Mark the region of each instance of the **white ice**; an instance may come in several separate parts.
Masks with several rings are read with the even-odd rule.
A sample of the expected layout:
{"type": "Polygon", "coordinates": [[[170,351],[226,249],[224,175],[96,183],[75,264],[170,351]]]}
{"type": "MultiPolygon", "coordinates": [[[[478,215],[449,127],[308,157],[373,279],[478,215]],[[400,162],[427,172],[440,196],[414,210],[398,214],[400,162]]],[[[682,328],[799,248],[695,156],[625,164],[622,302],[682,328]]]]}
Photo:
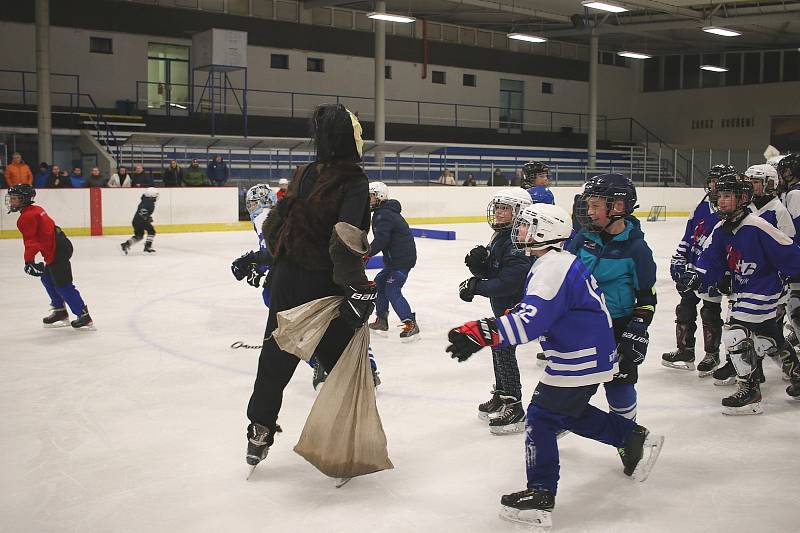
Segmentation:
{"type": "MultiPolygon", "coordinates": [[[[259,351],[229,348],[234,341],[260,345],[266,317],[259,292],[230,276],[230,261],[256,245],[253,232],[158,235],[155,256],[144,256],[140,247],[127,258],[119,254],[120,237],[73,238],[75,283],[88,303],[98,331],[41,328],[49,304],[40,282],[23,274],[22,241],[0,240],[0,291],[5,310],[0,326],[0,531],[160,532],[189,531],[494,532],[519,530],[497,517],[500,495],[525,488],[523,435],[492,436],[476,415],[476,404],[486,400],[493,380],[491,358],[487,349],[460,365],[444,353],[447,328],[491,313],[486,298],[463,304],[457,296],[458,283],[468,275],[462,259],[468,249],[491,234],[485,223],[435,227],[457,230],[457,241],[416,240],[420,259],[404,291],[418,317],[423,341],[401,345],[397,317],[390,314],[391,337],[373,339],[382,378],[378,403],[395,469],[355,479],[340,489],[292,451],[315,396],[309,367],[301,363],[286,391],[280,422],[284,431],[250,481],[245,481],[245,411],[255,374],[259,351]]],[[[615,449],[572,435],[559,441],[562,471],[554,519],[557,531],[666,531],[798,531],[797,483],[800,478],[800,403],[788,398],[776,366],[765,361],[764,415],[730,418],[720,413],[720,398],[733,392],[687,372],[662,368],[659,356],[674,346],[674,308],[678,299],[668,275],[668,262],[685,224],[674,219],[643,224],[659,266],[659,304],[639,385],[639,423],[667,436],[664,450],[648,481],[639,485],[624,476],[615,449]]],[[[541,371],[535,361],[535,344],[518,350],[525,397],[529,399],[541,371]]],[[[602,393],[592,402],[605,409],[602,393]]]]}

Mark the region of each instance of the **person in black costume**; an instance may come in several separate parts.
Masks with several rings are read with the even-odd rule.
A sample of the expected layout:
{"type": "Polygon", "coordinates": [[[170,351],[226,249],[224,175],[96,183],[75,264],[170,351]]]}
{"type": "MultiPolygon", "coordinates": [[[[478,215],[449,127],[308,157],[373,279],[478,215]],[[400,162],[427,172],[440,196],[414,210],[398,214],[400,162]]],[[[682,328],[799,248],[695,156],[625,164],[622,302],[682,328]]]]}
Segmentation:
{"type": "Polygon", "coordinates": [[[270,213],[264,224],[263,234],[273,259],[268,281],[271,291],[271,304],[254,387],[247,411],[250,422],[247,431],[248,447],[247,464],[255,465],[265,458],[279,428],[277,421],[282,402],[283,391],[291,378],[299,361],[298,357],[281,350],[271,336],[277,325],[277,313],[331,295],[344,296],[339,316],[331,322],[314,355],[326,370],[332,370],[356,330],[364,324],[374,309],[375,289],[365,275],[362,253],[345,243],[339,230],[343,224],[365,239],[370,226],[368,179],[359,164],[362,154],[361,127],[356,117],[343,105],[320,105],[311,116],[310,127],[316,150],[315,161],[295,170],[285,197],[270,213]]]}

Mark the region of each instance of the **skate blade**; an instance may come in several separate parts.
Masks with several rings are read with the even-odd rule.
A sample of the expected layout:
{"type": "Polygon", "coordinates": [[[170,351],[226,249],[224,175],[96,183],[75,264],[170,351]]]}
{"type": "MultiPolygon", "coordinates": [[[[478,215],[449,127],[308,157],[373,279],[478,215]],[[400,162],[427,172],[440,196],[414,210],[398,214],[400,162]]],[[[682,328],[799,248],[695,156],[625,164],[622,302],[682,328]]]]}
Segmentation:
{"type": "Polygon", "coordinates": [[[638,463],[631,476],[635,481],[644,482],[648,477],[660,454],[665,438],[663,435],[656,435],[648,434],[643,445],[644,450],[642,459],[638,463]]]}
{"type": "Polygon", "coordinates": [[[253,474],[256,469],[257,465],[252,465],[249,469],[248,473],[246,477],[246,481],[250,481],[249,480],[253,474]]]}
{"type": "Polygon", "coordinates": [[[669,368],[688,371],[692,371],[695,370],[695,366],[693,362],[673,362],[662,360],[662,366],[669,368]]]}
{"type": "Polygon", "coordinates": [[[478,415],[478,419],[485,422],[489,421],[490,417],[489,413],[481,412],[479,411],[478,415]]]}
{"type": "Polygon", "coordinates": [[[763,410],[759,402],[750,404],[740,407],[727,407],[723,406],[722,414],[730,416],[734,416],[755,415],[763,414],[763,410]]]}
{"type": "Polygon", "coordinates": [[[420,334],[415,334],[415,335],[408,337],[401,337],[400,340],[403,343],[413,343],[418,341],[422,339],[421,338],[420,334]]]}
{"type": "Polygon", "coordinates": [[[387,338],[388,336],[388,330],[380,330],[370,329],[370,335],[374,335],[383,338],[387,338]]]}
{"type": "Polygon", "coordinates": [[[91,325],[79,327],[77,328],[72,328],[76,331],[96,331],[96,327],[92,324],[91,325]]]}
{"type": "Polygon", "coordinates": [[[522,421],[517,423],[511,424],[504,426],[489,426],[490,433],[493,435],[507,435],[521,433],[525,430],[525,423],[526,422],[522,421]]]}
{"type": "Polygon", "coordinates": [[[714,379],[714,385],[717,386],[730,386],[736,384],[735,377],[730,378],[723,380],[714,379]]]}
{"type": "Polygon", "coordinates": [[[501,505],[499,513],[500,518],[512,522],[531,526],[532,531],[537,531],[544,532],[549,531],[552,527],[552,512],[544,510],[519,510],[512,507],[501,505]]]}
{"type": "Polygon", "coordinates": [[[348,477],[346,478],[335,478],[335,485],[334,483],[335,488],[340,488],[348,483],[352,478],[353,477],[348,477]]]}
{"type": "Polygon", "coordinates": [[[65,321],[56,322],[51,324],[43,324],[43,327],[47,329],[52,329],[70,326],[70,322],[65,320],[65,321]]]}
{"type": "Polygon", "coordinates": [[[703,371],[699,371],[698,369],[698,377],[700,378],[704,378],[712,375],[715,369],[711,369],[713,370],[703,371]]]}

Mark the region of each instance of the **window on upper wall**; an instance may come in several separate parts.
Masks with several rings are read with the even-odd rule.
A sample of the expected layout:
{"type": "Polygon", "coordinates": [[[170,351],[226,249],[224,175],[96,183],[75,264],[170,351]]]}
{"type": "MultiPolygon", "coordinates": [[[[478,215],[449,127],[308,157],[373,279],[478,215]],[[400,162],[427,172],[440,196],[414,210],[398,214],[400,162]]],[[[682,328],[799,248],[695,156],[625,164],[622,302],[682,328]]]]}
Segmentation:
{"type": "Polygon", "coordinates": [[[542,82],[542,94],[553,94],[553,86],[552,82],[542,82]]]}
{"type": "Polygon", "coordinates": [[[743,84],[754,84],[759,83],[761,70],[761,52],[749,52],[744,54],[744,66],[743,71],[744,73],[743,84]]]}
{"type": "Polygon", "coordinates": [[[271,54],[270,60],[270,64],[271,68],[276,69],[289,69],[289,56],[285,54],[271,54]]]}
{"type": "Polygon", "coordinates": [[[94,37],[90,37],[89,41],[90,49],[90,53],[113,54],[113,42],[111,38],[94,37]]]}
{"type": "Polygon", "coordinates": [[[742,64],[742,53],[729,53],[725,55],[725,67],[729,70],[724,74],[725,78],[725,85],[730,86],[736,86],[741,84],[742,64]]]}
{"type": "Polygon", "coordinates": [[[463,74],[463,85],[465,86],[472,87],[476,87],[476,75],[474,74],[465,74],[467,73],[463,74]]]}
{"type": "Polygon", "coordinates": [[[800,51],[794,51],[796,50],[788,51],[789,50],[783,52],[783,81],[796,81],[800,80],[800,51]]]}
{"type": "Polygon", "coordinates": [[[392,79],[392,69],[391,65],[385,65],[384,70],[384,78],[387,79],[392,79]]]}
{"type": "Polygon", "coordinates": [[[439,84],[446,84],[446,73],[443,71],[432,71],[431,79],[432,83],[439,84]]]}
{"type": "Polygon", "coordinates": [[[664,70],[664,79],[663,86],[664,90],[672,90],[680,88],[681,64],[681,55],[671,55],[665,57],[664,70]]]}
{"type": "Polygon", "coordinates": [[[699,88],[700,80],[700,55],[696,54],[686,55],[683,58],[683,89],[694,89],[699,88]]]}
{"type": "Polygon", "coordinates": [[[307,71],[312,72],[324,72],[324,59],[320,58],[316,58],[308,57],[307,60],[307,71]]]}
{"type": "Polygon", "coordinates": [[[778,51],[771,51],[769,52],[764,52],[763,57],[763,83],[772,83],[780,81],[780,75],[781,53],[778,51]]]}
{"type": "Polygon", "coordinates": [[[643,75],[643,91],[646,92],[658,91],[660,87],[660,83],[659,82],[662,57],[655,57],[644,62],[643,75]]]}

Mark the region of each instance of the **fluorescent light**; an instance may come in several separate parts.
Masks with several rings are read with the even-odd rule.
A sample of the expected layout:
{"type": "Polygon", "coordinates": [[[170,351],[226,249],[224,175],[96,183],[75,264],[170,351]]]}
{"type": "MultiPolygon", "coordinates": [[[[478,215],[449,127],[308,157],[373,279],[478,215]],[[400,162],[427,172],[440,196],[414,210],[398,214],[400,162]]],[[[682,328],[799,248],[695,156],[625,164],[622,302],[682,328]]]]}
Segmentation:
{"type": "Polygon", "coordinates": [[[580,3],[585,7],[615,13],[619,13],[628,11],[628,9],[624,6],[604,1],[596,1],[586,0],[580,3]]]}
{"type": "Polygon", "coordinates": [[[416,21],[415,17],[392,14],[383,12],[371,12],[366,15],[368,18],[387,21],[402,23],[410,23],[416,21]]]}
{"type": "Polygon", "coordinates": [[[173,107],[181,109],[187,109],[187,107],[183,105],[175,103],[170,103],[170,106],[173,107]]]}
{"type": "Polygon", "coordinates": [[[649,59],[653,56],[646,54],[637,52],[629,51],[622,51],[617,53],[618,56],[630,58],[635,59],[649,59]]]}
{"type": "Polygon", "coordinates": [[[702,28],[704,32],[710,33],[722,36],[729,37],[734,37],[742,35],[741,32],[722,27],[712,26],[707,26],[702,28]]]}
{"type": "Polygon", "coordinates": [[[543,37],[538,36],[519,33],[511,33],[506,36],[511,39],[519,40],[534,43],[543,43],[547,41],[547,39],[543,37]]]}
{"type": "Polygon", "coordinates": [[[728,70],[729,69],[723,67],[712,65],[702,65],[699,69],[714,72],[727,72],[728,70]]]}

